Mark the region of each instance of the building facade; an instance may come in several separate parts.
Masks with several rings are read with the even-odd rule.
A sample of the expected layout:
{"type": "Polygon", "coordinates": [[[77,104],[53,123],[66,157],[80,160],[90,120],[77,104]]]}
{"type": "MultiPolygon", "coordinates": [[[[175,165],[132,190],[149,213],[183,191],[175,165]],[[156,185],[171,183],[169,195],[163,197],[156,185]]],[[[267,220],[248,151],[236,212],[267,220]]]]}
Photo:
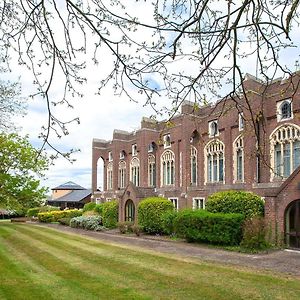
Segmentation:
{"type": "Polygon", "coordinates": [[[121,222],[127,220],[134,221],[137,217],[137,205],[141,199],[151,196],[163,196],[171,201],[176,209],[188,208],[205,209],[205,201],[210,194],[223,190],[245,190],[254,192],[265,199],[265,218],[274,237],[284,239],[290,247],[300,248],[300,105],[299,74],[294,74],[290,79],[278,79],[267,85],[248,75],[243,83],[245,93],[238,97],[222,100],[211,106],[199,107],[193,103],[184,102],[181,107],[181,112],[170,121],[157,122],[146,118],[142,119],[141,128],[134,132],[115,130],[111,141],[93,139],[92,176],[93,201],[101,202],[119,198],[119,217],[121,222]],[[103,159],[104,171],[104,187],[102,192],[97,191],[97,164],[99,159],[103,159]]]}

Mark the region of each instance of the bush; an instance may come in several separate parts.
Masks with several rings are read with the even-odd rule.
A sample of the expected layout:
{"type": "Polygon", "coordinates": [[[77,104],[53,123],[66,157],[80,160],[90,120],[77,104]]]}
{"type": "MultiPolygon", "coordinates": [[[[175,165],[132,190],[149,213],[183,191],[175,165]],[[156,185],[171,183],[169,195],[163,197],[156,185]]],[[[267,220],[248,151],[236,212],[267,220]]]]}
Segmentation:
{"type": "Polygon", "coordinates": [[[94,210],[94,209],[96,205],[96,203],[94,202],[88,202],[90,203],[86,203],[83,208],[83,212],[90,211],[94,210]]]}
{"type": "Polygon", "coordinates": [[[173,204],[168,199],[157,197],[151,197],[143,200],[139,203],[138,208],[138,224],[142,227],[145,232],[153,234],[156,233],[163,233],[164,231],[162,217],[166,212],[170,211],[174,211],[173,204]]]}
{"type": "Polygon", "coordinates": [[[99,216],[89,216],[87,217],[83,216],[79,216],[81,217],[76,217],[72,218],[70,222],[70,226],[73,228],[80,228],[88,230],[101,231],[105,229],[102,225],[102,218],[99,216]]]}
{"type": "Polygon", "coordinates": [[[70,222],[71,218],[68,217],[64,218],[58,219],[58,221],[61,225],[65,225],[70,226],[70,222]]]}
{"type": "Polygon", "coordinates": [[[102,206],[102,211],[103,225],[107,228],[115,228],[117,227],[118,219],[118,211],[119,207],[117,199],[112,201],[103,203],[102,206]]]}
{"type": "Polygon", "coordinates": [[[66,218],[71,218],[79,216],[83,215],[82,214],[82,210],[72,209],[73,210],[55,211],[44,212],[38,213],[38,218],[40,222],[44,222],[48,223],[53,222],[58,222],[59,219],[66,218]]]}
{"type": "Polygon", "coordinates": [[[27,210],[26,216],[29,217],[37,217],[37,215],[40,211],[40,207],[34,207],[36,208],[31,208],[27,210]]]}
{"type": "Polygon", "coordinates": [[[206,210],[210,212],[217,213],[238,213],[243,214],[246,218],[250,218],[256,216],[264,216],[264,201],[257,195],[251,192],[241,191],[223,191],[219,192],[213,194],[208,197],[206,204],[206,210]]]}
{"type": "Polygon", "coordinates": [[[142,234],[142,230],[141,226],[140,226],[136,224],[134,224],[131,228],[133,233],[137,234],[136,235],[136,236],[140,236],[141,232],[142,234]]]}
{"type": "Polygon", "coordinates": [[[125,221],[127,222],[118,222],[117,224],[118,230],[119,228],[120,233],[125,234],[125,233],[129,233],[133,232],[132,227],[134,224],[135,223],[131,222],[125,221]]]}
{"type": "Polygon", "coordinates": [[[174,222],[175,218],[177,215],[177,211],[173,211],[175,210],[171,211],[168,211],[162,215],[162,223],[163,233],[170,235],[172,235],[174,232],[174,222]]]}
{"type": "Polygon", "coordinates": [[[42,206],[40,207],[39,212],[44,212],[55,211],[59,211],[60,209],[60,207],[45,205],[47,206],[42,206]]]}
{"type": "Polygon", "coordinates": [[[178,213],[174,220],[174,226],[175,234],[185,239],[189,242],[206,242],[215,244],[232,245],[237,245],[241,242],[242,236],[242,225],[244,220],[244,216],[240,214],[234,214],[212,213],[202,210],[192,210],[188,209],[178,212],[178,213]]]}
{"type": "Polygon", "coordinates": [[[38,216],[38,220],[41,222],[48,223],[54,222],[54,217],[52,213],[50,212],[41,212],[36,216],[38,216]]]}
{"type": "Polygon", "coordinates": [[[84,214],[81,215],[86,216],[99,216],[99,213],[93,210],[89,210],[82,213],[84,214]]]}
{"type": "Polygon", "coordinates": [[[262,250],[268,248],[269,246],[266,240],[266,229],[265,222],[264,218],[260,217],[256,217],[245,220],[243,227],[243,237],[242,241],[240,245],[241,247],[251,251],[262,250]]]}
{"type": "Polygon", "coordinates": [[[98,213],[98,214],[102,216],[103,209],[103,205],[101,204],[96,204],[95,209],[94,207],[94,211],[98,213]]]}

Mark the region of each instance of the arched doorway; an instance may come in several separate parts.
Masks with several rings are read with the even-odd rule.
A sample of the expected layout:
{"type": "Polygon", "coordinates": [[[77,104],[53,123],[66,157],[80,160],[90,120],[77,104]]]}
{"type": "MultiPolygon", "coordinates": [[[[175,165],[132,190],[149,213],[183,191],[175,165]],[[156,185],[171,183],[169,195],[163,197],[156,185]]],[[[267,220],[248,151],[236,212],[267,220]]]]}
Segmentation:
{"type": "Polygon", "coordinates": [[[286,242],[288,247],[295,248],[300,248],[300,200],[299,200],[292,202],[289,206],[286,211],[285,219],[286,233],[286,242]]]}
{"type": "Polygon", "coordinates": [[[128,199],[125,205],[125,221],[134,222],[135,220],[135,206],[132,200],[128,199]]]}

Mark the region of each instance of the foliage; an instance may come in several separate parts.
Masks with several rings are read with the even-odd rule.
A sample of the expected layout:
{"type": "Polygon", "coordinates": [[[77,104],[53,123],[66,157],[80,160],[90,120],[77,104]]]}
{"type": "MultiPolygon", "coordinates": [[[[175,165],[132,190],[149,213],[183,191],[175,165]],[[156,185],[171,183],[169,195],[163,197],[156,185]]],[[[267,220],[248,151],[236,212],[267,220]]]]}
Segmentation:
{"type": "Polygon", "coordinates": [[[83,208],[83,212],[95,210],[93,209],[96,207],[96,203],[94,202],[88,202],[90,203],[86,203],[83,208]]]}
{"type": "Polygon", "coordinates": [[[185,239],[190,242],[206,242],[215,244],[230,245],[237,245],[241,242],[242,236],[242,225],[244,220],[244,216],[240,214],[211,213],[204,210],[193,210],[188,209],[178,212],[178,213],[174,220],[174,229],[176,235],[185,239]]]}
{"type": "Polygon", "coordinates": [[[86,217],[84,216],[78,216],[80,217],[75,217],[71,219],[70,223],[70,227],[75,228],[80,228],[88,230],[101,231],[105,229],[105,228],[102,224],[102,218],[99,216],[90,216],[86,217]]]}
{"type": "Polygon", "coordinates": [[[47,158],[30,144],[27,138],[23,138],[16,134],[10,134],[0,133],[0,201],[0,205],[7,208],[27,211],[28,208],[39,206],[45,198],[47,189],[39,187],[40,182],[36,178],[36,176],[42,177],[43,173],[48,167],[48,162],[47,158]]]}
{"type": "Polygon", "coordinates": [[[154,233],[161,233],[164,231],[162,218],[163,218],[164,213],[174,210],[173,204],[167,199],[159,197],[151,197],[143,200],[139,203],[138,208],[138,224],[142,227],[145,232],[153,234],[154,233]]]}
{"type": "Polygon", "coordinates": [[[129,233],[133,232],[132,227],[135,224],[132,222],[126,221],[124,222],[118,222],[117,224],[118,230],[119,228],[120,233],[125,234],[125,233],[129,233]]]}
{"type": "Polygon", "coordinates": [[[217,213],[217,212],[224,213],[239,213],[245,215],[246,218],[257,216],[263,216],[264,212],[264,202],[261,197],[251,192],[241,191],[220,191],[222,192],[217,192],[209,196],[206,203],[206,211],[217,213]]]}
{"type": "Polygon", "coordinates": [[[113,201],[103,203],[102,206],[102,211],[103,225],[107,228],[116,228],[117,226],[118,220],[118,216],[119,204],[117,200],[111,200],[113,201]]]}
{"type": "Polygon", "coordinates": [[[100,214],[94,210],[90,210],[83,212],[83,216],[99,216],[100,214]]]}
{"type": "Polygon", "coordinates": [[[172,235],[174,232],[174,221],[176,217],[178,212],[173,210],[174,211],[168,211],[162,215],[162,223],[163,233],[170,235],[172,235]]]}
{"type": "Polygon", "coordinates": [[[66,217],[64,218],[58,219],[58,222],[62,225],[70,226],[71,217],[70,219],[70,217],[66,217]]]}
{"type": "Polygon", "coordinates": [[[31,208],[27,210],[26,216],[31,217],[37,217],[37,215],[40,211],[40,207],[34,207],[36,208],[31,208]]]}
{"type": "Polygon", "coordinates": [[[83,215],[82,214],[82,210],[72,209],[71,210],[67,210],[59,211],[61,210],[55,211],[51,211],[38,213],[38,220],[41,222],[49,223],[52,222],[58,222],[59,219],[66,218],[71,218],[79,216],[83,215]]]}
{"type": "Polygon", "coordinates": [[[142,228],[141,226],[137,224],[133,224],[131,228],[133,233],[137,234],[136,235],[136,236],[140,236],[142,232],[142,228]]]}
{"type": "Polygon", "coordinates": [[[264,218],[260,217],[254,217],[246,220],[245,221],[243,227],[243,238],[240,245],[243,248],[245,248],[253,252],[253,251],[262,250],[267,248],[271,245],[267,244],[266,237],[267,232],[264,218]]]}
{"type": "Polygon", "coordinates": [[[41,206],[40,208],[40,212],[43,212],[56,211],[60,210],[60,208],[56,206],[44,205],[46,206],[41,206]]]}
{"type": "Polygon", "coordinates": [[[100,215],[102,215],[103,209],[103,205],[101,204],[96,204],[95,209],[94,207],[94,211],[98,213],[100,215]]]}

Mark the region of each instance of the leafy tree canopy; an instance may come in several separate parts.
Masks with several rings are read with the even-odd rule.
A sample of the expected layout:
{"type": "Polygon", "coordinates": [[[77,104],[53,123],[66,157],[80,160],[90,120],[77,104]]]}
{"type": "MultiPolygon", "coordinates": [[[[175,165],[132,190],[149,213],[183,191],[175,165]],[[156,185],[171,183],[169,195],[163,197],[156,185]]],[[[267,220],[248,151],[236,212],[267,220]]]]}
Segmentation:
{"type": "Polygon", "coordinates": [[[32,146],[26,137],[24,138],[16,134],[10,134],[0,133],[0,204],[2,207],[14,209],[18,210],[23,209],[25,210],[31,207],[39,206],[45,198],[46,189],[39,186],[41,182],[36,178],[43,176],[44,171],[48,169],[48,162],[47,158],[32,146]]]}

